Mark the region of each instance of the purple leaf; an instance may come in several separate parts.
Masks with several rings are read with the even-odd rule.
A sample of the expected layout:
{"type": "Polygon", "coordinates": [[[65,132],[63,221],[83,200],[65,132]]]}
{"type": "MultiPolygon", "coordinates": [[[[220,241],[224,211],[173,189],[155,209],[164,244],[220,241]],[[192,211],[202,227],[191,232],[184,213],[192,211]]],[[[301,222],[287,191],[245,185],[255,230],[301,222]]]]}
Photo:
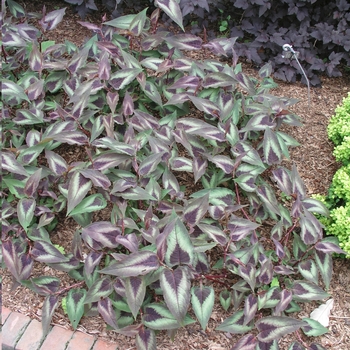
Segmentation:
{"type": "Polygon", "coordinates": [[[231,333],[236,334],[240,334],[248,332],[252,329],[252,326],[244,325],[243,322],[244,318],[244,314],[243,311],[237,311],[233,313],[233,315],[225,319],[222,324],[221,324],[215,329],[217,330],[231,333]]]}
{"type": "Polygon", "coordinates": [[[2,151],[1,154],[1,165],[2,169],[6,170],[12,173],[23,175],[27,177],[28,175],[25,169],[16,159],[13,153],[4,151],[2,151]]]}
{"type": "Polygon", "coordinates": [[[284,289],[280,294],[280,300],[276,306],[275,309],[275,313],[278,314],[279,314],[285,310],[288,306],[292,300],[293,294],[292,296],[292,292],[286,289],[284,289]]]}
{"type": "Polygon", "coordinates": [[[103,174],[99,171],[91,169],[83,169],[85,170],[81,170],[80,173],[82,175],[86,178],[91,180],[95,187],[101,187],[107,190],[110,187],[111,183],[107,176],[103,174]]]}
{"type": "Polygon", "coordinates": [[[116,313],[114,309],[110,298],[108,298],[108,297],[98,301],[98,310],[104,321],[110,326],[114,329],[118,329],[119,328],[117,324],[116,313]]]}
{"type": "Polygon", "coordinates": [[[84,300],[84,304],[91,303],[98,301],[109,296],[113,291],[114,290],[113,285],[113,281],[108,277],[104,277],[97,279],[89,289],[86,295],[84,300]]]}
{"type": "Polygon", "coordinates": [[[137,316],[139,312],[141,306],[144,301],[144,299],[146,292],[146,284],[143,276],[133,276],[135,277],[130,277],[125,279],[125,291],[128,304],[129,307],[134,318],[136,319],[137,316]]]}
{"type": "Polygon", "coordinates": [[[321,241],[323,242],[317,242],[315,246],[316,250],[320,251],[327,254],[337,253],[340,254],[348,254],[340,248],[339,247],[339,246],[334,243],[325,241],[321,241]]]}

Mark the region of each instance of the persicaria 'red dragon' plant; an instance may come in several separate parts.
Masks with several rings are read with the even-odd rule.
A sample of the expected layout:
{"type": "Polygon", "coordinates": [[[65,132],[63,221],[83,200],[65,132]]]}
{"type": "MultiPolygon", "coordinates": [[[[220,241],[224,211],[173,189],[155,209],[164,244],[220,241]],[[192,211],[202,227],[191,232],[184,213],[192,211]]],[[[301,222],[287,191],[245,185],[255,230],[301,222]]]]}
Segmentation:
{"type": "MultiPolygon", "coordinates": [[[[248,77],[234,58],[230,64],[212,59],[200,61],[188,57],[183,52],[204,49],[222,56],[232,49],[234,39],[216,39],[208,43],[191,34],[173,34],[157,27],[161,9],[182,27],[181,13],[177,1],[158,1],[158,7],[148,19],[145,10],[136,15],[128,15],[97,25],[85,22],[79,23],[96,33],[80,48],[67,41],[63,44],[43,40],[43,34],[30,23],[34,17],[44,31],[54,29],[63,17],[64,9],[28,16],[19,4],[9,0],[3,8],[2,83],[3,100],[2,167],[2,244],[3,262],[13,276],[15,285],[23,285],[45,297],[42,313],[43,328],[47,333],[53,313],[63,299],[74,329],[83,315],[100,314],[108,325],[117,332],[136,337],[137,349],[156,349],[155,331],[167,329],[173,336],[178,328],[196,322],[187,313],[191,307],[202,328],[206,329],[214,303],[214,285],[223,286],[219,296],[222,306],[231,313],[216,330],[243,335],[233,348],[278,348],[278,338],[295,331],[299,340],[292,344],[293,349],[306,347],[299,334],[300,329],[307,335],[320,335],[328,330],[315,321],[307,318],[299,320],[287,315],[300,309],[299,303],[323,299],[329,296],[320,286],[319,273],[327,290],[331,286],[332,252],[343,252],[330,238],[322,239],[322,227],[314,213],[327,215],[327,210],[321,202],[307,197],[305,188],[295,166],[290,170],[280,165],[290,146],[296,146],[298,142],[280,129],[283,124],[300,125],[299,119],[287,109],[296,101],[269,95],[269,89],[276,86],[270,77],[271,65],[266,65],[259,71],[260,79],[248,77]],[[54,245],[56,221],[65,215],[76,221],[77,228],[72,237],[71,246],[63,250],[54,245]],[[61,289],[59,277],[33,275],[34,261],[68,273],[76,282],[70,286],[61,289]],[[72,161],[65,150],[69,146],[79,150],[80,158],[72,161]],[[216,257],[215,266],[209,265],[208,254],[216,257]],[[291,202],[278,200],[283,192],[291,202]],[[184,183],[180,180],[184,173],[189,180],[184,183]]],[[[312,344],[311,349],[323,349],[322,345],[312,344]]]]}

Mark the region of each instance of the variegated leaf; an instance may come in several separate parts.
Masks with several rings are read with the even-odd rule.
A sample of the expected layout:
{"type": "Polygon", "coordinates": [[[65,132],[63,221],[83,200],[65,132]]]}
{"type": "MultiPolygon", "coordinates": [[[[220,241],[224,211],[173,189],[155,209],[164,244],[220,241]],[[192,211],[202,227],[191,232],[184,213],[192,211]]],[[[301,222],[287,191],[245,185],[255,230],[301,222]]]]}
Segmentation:
{"type": "Polygon", "coordinates": [[[231,292],[226,289],[225,289],[221,291],[219,297],[220,303],[224,310],[226,311],[230,308],[232,301],[232,292],[231,292]]]}
{"type": "Polygon", "coordinates": [[[244,320],[243,325],[245,325],[249,324],[250,321],[253,320],[256,314],[258,307],[257,298],[252,294],[251,294],[246,298],[244,306],[244,320]]]}
{"type": "Polygon", "coordinates": [[[99,187],[103,187],[101,188],[107,189],[110,187],[111,183],[108,177],[99,171],[91,169],[84,169],[79,172],[83,175],[83,176],[91,180],[94,185],[94,186],[99,187]]]}
{"type": "Polygon", "coordinates": [[[123,154],[119,154],[119,152],[112,151],[108,151],[101,154],[96,157],[93,161],[93,168],[96,170],[100,170],[100,171],[116,167],[122,163],[130,159],[130,156],[123,154]]]}
{"type": "Polygon", "coordinates": [[[242,334],[248,332],[252,329],[252,326],[244,325],[243,326],[244,316],[244,312],[242,311],[236,311],[229,317],[224,320],[216,329],[216,330],[236,334],[242,334]]]}
{"type": "Polygon", "coordinates": [[[275,313],[278,314],[279,314],[286,310],[292,300],[293,294],[292,296],[292,292],[286,289],[285,289],[281,291],[280,295],[280,299],[278,303],[275,308],[275,313]]]}
{"type": "Polygon", "coordinates": [[[232,174],[232,173],[234,169],[234,161],[228,157],[223,155],[216,155],[216,156],[208,158],[211,162],[215,164],[218,168],[222,169],[226,174],[232,174]]]}
{"type": "Polygon", "coordinates": [[[293,296],[293,300],[300,301],[321,300],[326,298],[330,295],[329,294],[323,291],[320,287],[315,284],[311,282],[305,281],[294,281],[292,288],[293,296]]]}
{"type": "Polygon", "coordinates": [[[188,226],[192,226],[192,227],[198,224],[201,219],[205,216],[209,207],[209,194],[207,194],[202,197],[195,199],[190,200],[187,204],[184,211],[183,215],[183,219],[187,224],[188,226]]]}
{"type": "Polygon", "coordinates": [[[322,277],[322,278],[327,290],[329,289],[332,276],[333,268],[333,264],[332,255],[328,253],[324,253],[323,251],[317,250],[315,252],[315,260],[318,268],[322,277]]]}
{"type": "Polygon", "coordinates": [[[303,332],[308,336],[319,336],[329,332],[328,328],[324,327],[321,323],[313,319],[309,318],[303,318],[303,321],[307,322],[307,325],[302,327],[303,332]]]}
{"type": "Polygon", "coordinates": [[[198,287],[191,287],[191,302],[193,310],[203,330],[205,331],[213,309],[215,296],[213,287],[209,286],[203,286],[202,284],[198,287]]]}
{"type": "Polygon", "coordinates": [[[315,248],[317,250],[327,254],[337,253],[338,254],[348,254],[340,248],[339,247],[337,244],[330,242],[328,242],[324,240],[325,241],[323,241],[316,243],[315,248]]]}
{"type": "Polygon", "coordinates": [[[40,168],[31,175],[28,179],[24,188],[24,193],[29,197],[33,197],[36,192],[39,185],[39,183],[41,179],[42,169],[40,168]]]}
{"type": "Polygon", "coordinates": [[[317,267],[314,261],[310,259],[302,261],[298,264],[298,269],[302,276],[306,279],[316,284],[318,284],[318,272],[317,267]]]}
{"type": "Polygon", "coordinates": [[[113,291],[114,290],[113,285],[113,281],[107,276],[108,277],[103,277],[94,282],[92,286],[89,289],[84,299],[84,304],[91,303],[98,301],[103,298],[105,298],[109,296],[113,291]]]}
{"type": "Polygon", "coordinates": [[[84,313],[84,303],[86,295],[86,290],[84,289],[71,289],[68,293],[66,300],[66,302],[68,317],[70,321],[73,328],[74,329],[76,329],[80,321],[80,320],[84,313]]]}
{"type": "Polygon", "coordinates": [[[163,296],[167,306],[172,314],[181,326],[183,325],[183,321],[187,312],[190,301],[190,289],[191,285],[187,269],[180,266],[174,270],[164,269],[160,276],[160,284],[163,291],[163,296]]]}
{"type": "Polygon", "coordinates": [[[59,299],[57,295],[47,295],[45,299],[42,309],[42,322],[43,334],[45,335],[49,333],[50,327],[52,317],[58,305],[58,299],[59,299]]]}
{"type": "Polygon", "coordinates": [[[282,161],[283,157],[282,151],[276,135],[275,134],[270,128],[266,128],[264,135],[263,146],[265,162],[269,165],[279,164],[282,161]]]}
{"type": "Polygon", "coordinates": [[[72,176],[69,182],[68,192],[67,205],[67,215],[79,204],[91,188],[91,181],[85,178],[79,171],[75,171],[72,176]]]}
{"type": "Polygon", "coordinates": [[[193,263],[194,259],[194,250],[193,245],[190,239],[189,234],[186,228],[180,219],[181,218],[176,218],[174,224],[172,231],[169,234],[167,238],[167,248],[165,256],[165,260],[167,265],[171,267],[177,265],[189,265],[193,263]]]}
{"type": "Polygon", "coordinates": [[[20,254],[16,251],[16,247],[11,240],[7,240],[2,243],[2,254],[5,265],[9,270],[13,276],[17,281],[28,279],[32,271],[33,266],[33,262],[32,257],[28,254],[24,253],[20,254]]]}
{"type": "Polygon", "coordinates": [[[156,350],[156,336],[154,330],[149,329],[142,327],[136,337],[136,344],[137,350],[156,350]]]}
{"type": "MultiPolygon", "coordinates": [[[[146,306],[145,309],[142,321],[145,326],[152,329],[157,330],[162,330],[166,329],[168,330],[177,329],[181,327],[177,320],[172,314],[166,307],[165,305],[153,303],[146,306]]],[[[188,325],[194,323],[195,321],[187,315],[183,321],[183,325],[188,325]]]]}
{"type": "Polygon", "coordinates": [[[139,176],[145,176],[150,177],[152,174],[156,169],[158,165],[162,160],[163,152],[159,152],[161,153],[152,154],[144,159],[139,166],[138,171],[139,176]]]}
{"type": "Polygon", "coordinates": [[[122,277],[128,277],[139,276],[147,274],[152,271],[158,269],[159,265],[158,258],[156,254],[150,251],[139,251],[128,255],[123,259],[119,261],[111,263],[111,264],[98,272],[102,273],[122,277]]]}
{"type": "Polygon", "coordinates": [[[133,81],[136,77],[138,75],[142,72],[142,70],[137,68],[128,68],[120,70],[119,70],[111,75],[109,82],[110,85],[116,90],[120,90],[122,89],[133,81]]]}
{"type": "Polygon", "coordinates": [[[230,231],[230,236],[233,241],[238,241],[242,239],[260,226],[260,225],[249,220],[238,217],[234,215],[232,215],[231,219],[228,225],[227,226],[230,231]]]}
{"type": "Polygon", "coordinates": [[[196,108],[205,113],[210,115],[217,116],[217,118],[220,114],[220,111],[218,106],[215,103],[203,98],[193,96],[189,95],[190,100],[191,100],[196,107],[196,108]]]}
{"type": "Polygon", "coordinates": [[[100,243],[104,247],[114,248],[118,246],[117,238],[121,233],[121,228],[117,227],[108,221],[99,221],[91,224],[87,226],[82,229],[82,239],[89,243],[91,239],[100,243]]]}
{"type": "Polygon", "coordinates": [[[205,76],[205,78],[203,81],[202,86],[205,88],[214,88],[231,86],[235,84],[236,80],[231,77],[230,75],[220,72],[214,72],[216,73],[211,73],[205,76]]]}
{"type": "Polygon", "coordinates": [[[182,14],[180,7],[177,1],[175,0],[155,0],[155,5],[157,6],[165,12],[174,22],[178,24],[183,31],[184,31],[183,23],[182,14]]]}
{"type": "Polygon", "coordinates": [[[85,213],[96,212],[103,209],[107,206],[107,202],[103,196],[102,194],[98,193],[99,194],[94,194],[87,197],[82,200],[69,214],[69,216],[71,216],[85,213]]]}
{"type": "Polygon", "coordinates": [[[198,228],[206,234],[208,235],[208,237],[222,246],[225,246],[226,242],[227,244],[228,237],[227,239],[227,234],[218,227],[213,225],[203,224],[197,224],[198,228]]]}
{"type": "Polygon", "coordinates": [[[146,285],[145,280],[143,276],[136,276],[130,277],[125,279],[125,292],[127,300],[128,305],[135,320],[136,319],[140,309],[141,305],[143,304],[146,292],[146,285]]]}
{"type": "Polygon", "coordinates": [[[255,337],[251,334],[249,334],[244,336],[230,349],[233,350],[256,350],[257,341],[255,337]]]}
{"type": "Polygon", "coordinates": [[[26,232],[30,225],[34,216],[34,211],[36,207],[36,203],[35,199],[31,198],[23,198],[18,202],[17,207],[17,215],[19,222],[26,232]]]}
{"type": "Polygon", "coordinates": [[[117,324],[116,313],[114,309],[110,298],[107,297],[98,301],[98,310],[104,321],[110,326],[114,329],[115,329],[119,328],[117,324]]]}
{"type": "Polygon", "coordinates": [[[68,258],[65,256],[54,246],[52,244],[42,240],[38,240],[34,242],[34,245],[31,252],[33,258],[38,261],[46,263],[59,263],[68,261],[68,258]]]}
{"type": "Polygon", "coordinates": [[[1,168],[8,171],[12,173],[28,176],[27,172],[23,166],[17,161],[13,153],[2,151],[1,154],[1,168]]]}
{"type": "Polygon", "coordinates": [[[258,340],[264,342],[269,342],[280,339],[284,335],[291,333],[297,330],[301,327],[307,325],[307,323],[302,321],[287,317],[273,316],[269,316],[262,318],[256,322],[256,326],[259,331],[258,340]]]}

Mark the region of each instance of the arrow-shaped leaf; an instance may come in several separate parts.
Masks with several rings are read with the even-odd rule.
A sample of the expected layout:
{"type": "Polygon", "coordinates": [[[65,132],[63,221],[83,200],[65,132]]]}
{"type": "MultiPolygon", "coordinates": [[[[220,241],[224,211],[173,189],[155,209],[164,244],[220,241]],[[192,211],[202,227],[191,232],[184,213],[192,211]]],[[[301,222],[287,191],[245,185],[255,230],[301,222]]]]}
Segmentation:
{"type": "Polygon", "coordinates": [[[167,269],[163,270],[160,276],[160,284],[162,289],[165,302],[172,314],[176,319],[181,326],[185,317],[190,301],[190,288],[191,284],[188,276],[188,272],[185,267],[179,267],[174,271],[167,269]]]}
{"type": "Polygon", "coordinates": [[[193,287],[191,290],[191,303],[196,316],[201,325],[202,329],[205,330],[206,328],[213,309],[215,296],[214,291],[212,287],[200,285],[200,287],[193,287]]]}
{"type": "Polygon", "coordinates": [[[86,295],[86,290],[84,289],[71,289],[68,293],[66,301],[67,309],[68,316],[74,330],[75,329],[76,329],[80,321],[80,320],[84,313],[84,302],[86,295]]]}

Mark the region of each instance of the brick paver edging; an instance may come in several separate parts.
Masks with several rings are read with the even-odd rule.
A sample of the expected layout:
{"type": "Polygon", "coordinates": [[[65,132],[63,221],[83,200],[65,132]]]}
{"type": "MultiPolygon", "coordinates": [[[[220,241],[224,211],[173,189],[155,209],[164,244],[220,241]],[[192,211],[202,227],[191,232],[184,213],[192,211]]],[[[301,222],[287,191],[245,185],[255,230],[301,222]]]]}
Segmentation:
{"type": "Polygon", "coordinates": [[[9,308],[2,307],[1,318],[1,323],[0,342],[2,345],[2,350],[88,350],[116,350],[120,349],[117,344],[108,343],[94,337],[78,331],[73,332],[57,326],[51,328],[46,336],[43,335],[41,323],[17,312],[12,312],[9,308]]]}

